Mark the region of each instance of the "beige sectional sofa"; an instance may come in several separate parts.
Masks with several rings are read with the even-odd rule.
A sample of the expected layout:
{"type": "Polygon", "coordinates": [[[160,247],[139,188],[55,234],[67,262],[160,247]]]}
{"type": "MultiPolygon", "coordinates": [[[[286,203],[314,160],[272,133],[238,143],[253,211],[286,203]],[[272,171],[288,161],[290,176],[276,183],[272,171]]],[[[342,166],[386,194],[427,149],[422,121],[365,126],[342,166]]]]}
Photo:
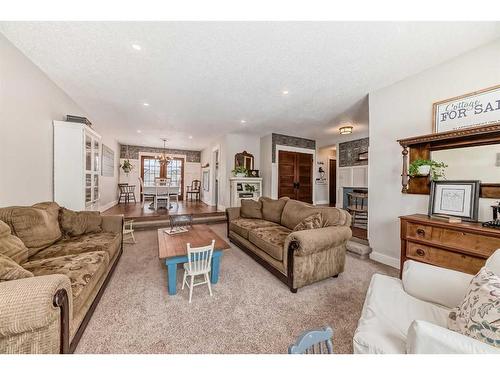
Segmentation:
{"type": "Polygon", "coordinates": [[[102,216],[97,212],[76,212],[64,209],[52,202],[46,202],[27,207],[9,207],[0,209],[0,353],[64,353],[73,352],[122,253],[122,238],[123,216],[102,216]]]}
{"type": "Polygon", "coordinates": [[[233,207],[226,210],[228,222],[228,238],[288,285],[291,291],[295,292],[299,288],[329,277],[337,277],[344,269],[346,248],[346,244],[352,235],[350,227],[351,217],[346,211],[331,207],[319,207],[286,198],[276,200],[262,197],[258,202],[242,200],[242,207],[233,207]],[[306,229],[301,223],[311,218],[317,220],[316,229],[306,229]]]}

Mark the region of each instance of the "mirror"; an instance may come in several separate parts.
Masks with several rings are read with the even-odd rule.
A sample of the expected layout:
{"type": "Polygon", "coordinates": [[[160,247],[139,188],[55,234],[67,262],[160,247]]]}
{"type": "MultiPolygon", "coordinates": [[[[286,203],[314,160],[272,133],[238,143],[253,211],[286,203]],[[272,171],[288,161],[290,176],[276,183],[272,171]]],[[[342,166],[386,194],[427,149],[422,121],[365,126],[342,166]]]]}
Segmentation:
{"type": "Polygon", "coordinates": [[[252,154],[248,153],[245,151],[241,152],[243,153],[237,153],[235,156],[235,168],[239,166],[244,166],[247,170],[251,170],[254,169],[254,157],[252,154]]]}
{"type": "Polygon", "coordinates": [[[449,166],[445,170],[445,178],[448,180],[479,180],[483,183],[500,183],[500,144],[470,147],[433,151],[431,153],[431,159],[438,162],[443,162],[449,166]]]}

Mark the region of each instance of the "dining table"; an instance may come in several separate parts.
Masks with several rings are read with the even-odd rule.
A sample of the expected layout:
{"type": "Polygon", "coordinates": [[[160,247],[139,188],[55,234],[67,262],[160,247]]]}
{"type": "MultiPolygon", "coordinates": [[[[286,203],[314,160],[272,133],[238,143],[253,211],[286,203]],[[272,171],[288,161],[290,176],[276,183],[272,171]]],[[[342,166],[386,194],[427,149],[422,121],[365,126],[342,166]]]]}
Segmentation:
{"type": "Polygon", "coordinates": [[[155,202],[158,196],[166,196],[165,200],[167,201],[167,204],[159,206],[157,201],[156,207],[161,208],[165,208],[169,209],[173,207],[170,203],[169,192],[176,191],[180,191],[178,186],[154,185],[156,184],[144,184],[143,189],[144,195],[154,196],[154,200],[149,206],[149,208],[154,209],[155,207],[155,202]]]}

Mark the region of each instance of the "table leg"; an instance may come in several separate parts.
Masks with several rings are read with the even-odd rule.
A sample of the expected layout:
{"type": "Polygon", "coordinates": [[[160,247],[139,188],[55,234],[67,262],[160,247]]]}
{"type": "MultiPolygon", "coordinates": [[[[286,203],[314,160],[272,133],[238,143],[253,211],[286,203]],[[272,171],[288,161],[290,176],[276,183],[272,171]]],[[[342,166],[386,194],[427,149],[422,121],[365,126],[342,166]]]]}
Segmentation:
{"type": "Polygon", "coordinates": [[[176,278],[177,270],[177,263],[170,262],[166,262],[167,267],[168,279],[168,292],[171,296],[176,294],[176,282],[177,276],[176,278]]]}
{"type": "Polygon", "coordinates": [[[220,259],[222,255],[222,251],[217,251],[215,252],[214,252],[212,257],[211,274],[211,280],[210,280],[212,284],[216,284],[218,282],[220,265],[220,259]]]}

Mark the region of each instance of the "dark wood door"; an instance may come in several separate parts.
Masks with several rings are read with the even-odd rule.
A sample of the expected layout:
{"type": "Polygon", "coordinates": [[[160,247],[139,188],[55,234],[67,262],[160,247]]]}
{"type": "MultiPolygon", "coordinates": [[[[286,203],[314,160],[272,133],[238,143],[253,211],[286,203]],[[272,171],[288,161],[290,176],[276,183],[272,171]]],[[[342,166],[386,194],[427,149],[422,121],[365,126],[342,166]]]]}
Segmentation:
{"type": "Polygon", "coordinates": [[[278,158],[278,197],[287,197],[305,202],[312,203],[312,177],[313,172],[312,165],[313,158],[311,154],[285,151],[279,151],[278,158]]]}
{"type": "Polygon", "coordinates": [[[336,160],[330,159],[329,162],[329,204],[331,207],[335,207],[336,205],[337,186],[336,185],[336,160]]]}

